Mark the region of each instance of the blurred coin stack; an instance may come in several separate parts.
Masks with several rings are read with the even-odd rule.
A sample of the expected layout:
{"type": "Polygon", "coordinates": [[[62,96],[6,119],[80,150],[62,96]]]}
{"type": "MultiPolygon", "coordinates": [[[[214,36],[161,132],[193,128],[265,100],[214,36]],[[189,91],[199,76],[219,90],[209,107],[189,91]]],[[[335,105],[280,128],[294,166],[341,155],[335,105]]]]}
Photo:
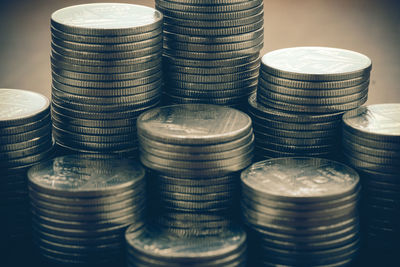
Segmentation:
{"type": "Polygon", "coordinates": [[[363,189],[363,210],[362,217],[363,227],[367,248],[373,252],[370,257],[376,257],[377,253],[394,254],[398,253],[398,244],[400,236],[400,104],[380,104],[361,107],[355,110],[347,112],[343,117],[343,148],[345,157],[348,163],[355,167],[360,172],[363,189]]]}
{"type": "Polygon", "coordinates": [[[47,262],[54,264],[61,264],[87,266],[118,266],[123,263],[125,242],[124,233],[128,226],[132,225],[132,230],[140,230],[144,223],[145,191],[145,170],[140,164],[128,160],[106,159],[96,159],[85,156],[70,155],[63,157],[58,157],[52,160],[37,165],[29,170],[28,174],[34,243],[39,255],[47,262]]]}
{"type": "Polygon", "coordinates": [[[359,248],[359,221],[357,209],[360,189],[358,174],[350,168],[340,163],[323,159],[306,157],[308,158],[282,158],[266,160],[256,163],[241,173],[242,189],[242,196],[241,200],[243,219],[249,230],[249,259],[254,260],[251,266],[346,266],[356,258],[359,248]]]}
{"type": "Polygon", "coordinates": [[[142,114],[138,119],[138,134],[140,150],[140,158],[143,164],[152,171],[150,193],[153,204],[153,219],[157,225],[172,232],[184,235],[206,235],[219,233],[232,222],[234,216],[238,211],[234,208],[237,201],[239,178],[238,172],[251,164],[253,149],[253,137],[251,119],[245,114],[235,109],[207,104],[186,104],[153,109],[142,114]]]}
{"type": "Polygon", "coordinates": [[[330,158],[338,156],[340,145],[341,117],[344,112],[361,106],[367,99],[371,62],[369,58],[361,54],[349,50],[321,47],[297,47],[277,50],[265,54],[261,60],[259,83],[257,91],[257,97],[251,96],[249,100],[250,105],[249,112],[254,121],[256,151],[259,158],[266,158],[288,156],[314,156],[330,158]]]}
{"type": "Polygon", "coordinates": [[[52,48],[51,60],[52,68],[52,116],[54,129],[53,134],[58,145],[69,150],[77,152],[100,153],[116,153],[132,156],[137,151],[136,120],[140,113],[157,105],[161,97],[162,75],[161,55],[162,51],[162,14],[152,8],[130,4],[102,3],[73,6],[61,9],[53,13],[51,18],[52,48]]]}
{"type": "Polygon", "coordinates": [[[126,233],[127,251],[127,262],[129,267],[150,266],[212,266],[216,267],[241,266],[246,266],[246,252],[247,248],[246,241],[246,232],[237,226],[231,226],[217,235],[213,236],[189,237],[184,237],[167,232],[161,230],[153,227],[148,227],[143,231],[139,233],[134,229],[128,228],[126,233]]]}
{"type": "Polygon", "coordinates": [[[259,70],[259,52],[263,45],[263,0],[251,0],[247,1],[235,0],[202,1],[198,0],[155,0],[156,8],[165,15],[163,28],[164,36],[164,47],[163,58],[164,72],[168,78],[165,82],[165,88],[166,100],[172,103],[203,103],[216,104],[239,107],[245,105],[247,97],[256,90],[259,70]]]}
{"type": "MultiPolygon", "coordinates": [[[[51,136],[50,103],[46,97],[40,94],[24,90],[10,89],[0,89],[0,211],[1,215],[0,226],[0,248],[4,253],[4,248],[11,248],[11,245],[18,245],[18,251],[29,243],[30,226],[29,211],[28,190],[26,180],[26,173],[29,167],[47,158],[51,155],[53,142],[51,136]],[[19,242],[23,240],[24,246],[19,242]]],[[[7,252],[3,255],[8,256],[7,252]]]]}

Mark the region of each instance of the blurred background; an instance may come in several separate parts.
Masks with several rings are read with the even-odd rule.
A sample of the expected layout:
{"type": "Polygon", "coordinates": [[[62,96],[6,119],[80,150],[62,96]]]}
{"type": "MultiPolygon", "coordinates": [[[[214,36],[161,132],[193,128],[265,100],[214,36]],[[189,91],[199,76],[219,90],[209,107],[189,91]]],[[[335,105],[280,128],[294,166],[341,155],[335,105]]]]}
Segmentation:
{"type": "MultiPolygon", "coordinates": [[[[264,18],[265,38],[262,54],[279,48],[297,46],[328,46],[348,49],[360,52],[372,58],[373,66],[368,104],[381,103],[400,102],[400,0],[264,0],[265,10],[264,18]]],[[[154,0],[109,1],[98,1],[22,0],[0,0],[0,87],[24,89],[40,92],[50,97],[51,87],[50,60],[50,15],[56,10],[66,6],[94,2],[124,2],[154,6],[154,0]]]]}

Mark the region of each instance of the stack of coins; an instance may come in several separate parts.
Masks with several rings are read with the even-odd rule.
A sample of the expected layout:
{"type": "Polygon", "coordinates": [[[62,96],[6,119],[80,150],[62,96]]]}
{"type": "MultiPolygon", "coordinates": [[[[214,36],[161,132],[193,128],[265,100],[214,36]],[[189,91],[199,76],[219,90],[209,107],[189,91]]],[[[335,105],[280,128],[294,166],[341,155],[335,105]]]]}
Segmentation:
{"type": "Polygon", "coordinates": [[[185,235],[205,235],[217,233],[230,224],[235,211],[239,182],[238,172],[251,164],[253,148],[253,137],[251,120],[246,114],[234,109],[220,106],[205,104],[186,104],[153,109],[144,113],[139,117],[137,122],[140,151],[140,158],[143,164],[153,171],[151,191],[154,201],[154,218],[159,225],[173,232],[185,235]]]}
{"type": "Polygon", "coordinates": [[[359,246],[359,221],[357,209],[360,188],[358,174],[350,168],[340,163],[324,159],[304,157],[306,158],[282,158],[272,159],[256,163],[241,173],[242,191],[242,197],[241,201],[243,218],[249,229],[249,253],[255,253],[248,258],[255,259],[252,266],[343,266],[353,261],[357,257],[359,246]]]}
{"type": "Polygon", "coordinates": [[[44,162],[30,169],[28,173],[34,242],[39,254],[45,260],[53,263],[82,265],[86,266],[118,263],[123,261],[124,241],[124,232],[128,226],[132,224],[132,229],[140,229],[144,223],[145,191],[145,170],[141,165],[133,161],[114,159],[97,159],[86,156],[69,155],[44,162]]]}
{"type": "Polygon", "coordinates": [[[52,116],[54,129],[53,133],[58,145],[76,152],[99,153],[115,153],[133,155],[137,149],[136,127],[135,122],[140,113],[157,105],[161,98],[162,75],[161,55],[162,51],[162,14],[152,8],[137,5],[123,4],[102,3],[73,6],[61,9],[53,13],[51,18],[52,48],[51,60],[52,68],[52,116]]]}
{"type": "Polygon", "coordinates": [[[10,242],[16,242],[20,250],[22,240],[26,242],[30,232],[29,207],[26,177],[26,171],[33,165],[47,158],[51,155],[53,142],[51,136],[50,103],[46,97],[40,94],[23,90],[11,89],[0,89],[0,211],[1,215],[0,226],[0,246],[3,252],[4,247],[10,248],[10,242]]]}
{"type": "Polygon", "coordinates": [[[365,238],[367,246],[370,250],[374,251],[373,255],[384,252],[397,253],[398,241],[400,237],[400,121],[400,104],[380,104],[361,107],[353,111],[347,112],[343,117],[343,148],[345,157],[348,163],[355,167],[360,172],[363,188],[363,211],[362,215],[365,238]]]}
{"type": "Polygon", "coordinates": [[[173,103],[208,103],[239,107],[246,103],[247,97],[256,90],[259,68],[259,52],[263,45],[263,0],[238,1],[224,0],[215,1],[183,0],[156,0],[156,8],[164,14],[163,30],[164,34],[164,51],[163,55],[164,71],[168,79],[165,83],[166,99],[173,103]]]}
{"type": "Polygon", "coordinates": [[[266,158],[284,156],[314,156],[331,158],[338,153],[340,145],[340,132],[341,116],[343,112],[360,107],[367,99],[371,64],[371,60],[366,56],[349,50],[321,47],[297,47],[277,50],[267,53],[262,57],[257,97],[252,96],[250,100],[250,112],[260,127],[255,127],[256,141],[256,147],[260,156],[266,158]]]}
{"type": "Polygon", "coordinates": [[[128,267],[138,266],[231,266],[246,266],[246,232],[238,226],[231,226],[216,236],[196,237],[181,237],[161,230],[155,227],[148,227],[143,231],[139,233],[133,228],[129,227],[126,233],[128,267]]]}

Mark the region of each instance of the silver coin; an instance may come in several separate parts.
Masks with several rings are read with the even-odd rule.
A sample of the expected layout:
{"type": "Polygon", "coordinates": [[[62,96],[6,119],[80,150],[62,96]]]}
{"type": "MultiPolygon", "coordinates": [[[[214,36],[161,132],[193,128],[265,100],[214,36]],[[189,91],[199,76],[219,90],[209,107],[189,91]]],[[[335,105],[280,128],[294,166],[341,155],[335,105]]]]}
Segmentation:
{"type": "Polygon", "coordinates": [[[171,74],[170,78],[173,79],[185,82],[198,83],[223,83],[250,78],[256,78],[258,75],[258,67],[251,69],[245,69],[247,70],[241,72],[237,72],[233,74],[227,74],[205,75],[201,75],[181,73],[171,73],[171,74]]]}
{"type": "Polygon", "coordinates": [[[262,4],[262,1],[258,0],[252,0],[244,2],[216,5],[202,5],[187,3],[184,4],[180,3],[175,3],[172,1],[157,0],[156,5],[163,8],[168,9],[176,10],[184,12],[214,13],[236,12],[253,8],[262,4]]]}
{"type": "Polygon", "coordinates": [[[1,144],[5,144],[18,143],[28,141],[34,138],[47,135],[51,130],[51,126],[49,123],[37,129],[30,131],[12,135],[4,135],[0,136],[0,142],[1,144]]]}
{"type": "Polygon", "coordinates": [[[209,84],[205,83],[200,83],[186,82],[177,80],[169,79],[165,81],[166,86],[169,87],[182,89],[204,91],[227,90],[237,89],[250,88],[255,88],[257,85],[257,77],[251,77],[246,79],[223,83],[213,83],[209,84]]]}
{"type": "MultiPolygon", "coordinates": [[[[203,98],[187,97],[165,93],[164,95],[168,100],[166,101],[169,101],[174,104],[180,104],[178,105],[187,104],[208,104],[224,106],[232,108],[239,109],[239,106],[244,104],[248,96],[249,95],[240,96],[236,96],[217,98],[203,98]]],[[[251,90],[249,94],[253,93],[251,90]]]]}
{"type": "Polygon", "coordinates": [[[296,80],[313,81],[335,81],[355,78],[370,72],[372,65],[371,61],[367,56],[353,51],[335,48],[323,47],[294,47],[276,50],[265,54],[262,59],[262,68],[266,71],[274,75],[296,80]]]}
{"type": "MultiPolygon", "coordinates": [[[[161,6],[156,1],[156,9],[163,13],[165,15],[171,17],[175,17],[184,19],[195,20],[219,20],[238,19],[251,16],[260,13],[263,9],[263,3],[261,3],[252,8],[247,9],[243,10],[239,10],[234,12],[225,11],[227,12],[211,12],[204,11],[188,12],[169,8],[165,8],[161,6]]],[[[182,6],[179,3],[178,6],[182,6]]],[[[207,9],[209,6],[204,8],[207,9]]],[[[202,6],[197,6],[200,8],[202,6]]],[[[246,3],[247,5],[250,3],[246,3]]]]}
{"type": "Polygon", "coordinates": [[[6,152],[0,152],[0,160],[5,161],[11,160],[24,157],[27,157],[44,152],[52,148],[53,144],[52,140],[49,138],[42,143],[41,143],[35,146],[31,146],[31,147],[25,149],[17,150],[6,152]]]}
{"type": "Polygon", "coordinates": [[[91,81],[108,81],[129,80],[143,78],[155,74],[161,70],[161,66],[157,66],[141,71],[124,73],[120,74],[97,74],[77,72],[66,70],[62,68],[58,68],[57,66],[52,65],[52,71],[58,75],[66,78],[78,80],[91,81]]]}
{"type": "Polygon", "coordinates": [[[274,100],[269,99],[257,93],[257,100],[264,105],[282,110],[295,112],[308,113],[333,113],[342,112],[357,108],[359,107],[367,101],[367,95],[357,100],[350,102],[342,104],[322,105],[307,105],[287,103],[282,101],[274,100]]]}
{"type": "Polygon", "coordinates": [[[66,139],[70,139],[84,142],[97,143],[119,143],[133,141],[132,135],[133,136],[135,132],[136,131],[134,131],[129,134],[107,135],[103,135],[93,134],[95,135],[76,133],[72,132],[62,129],[58,128],[53,125],[53,134],[56,136],[61,136],[66,139]]]}
{"type": "Polygon", "coordinates": [[[77,51],[98,52],[124,52],[153,46],[162,41],[162,36],[163,35],[159,34],[151,38],[136,42],[122,43],[117,42],[113,43],[101,44],[87,43],[84,36],[82,36],[82,40],[78,42],[76,41],[72,41],[61,38],[56,34],[52,34],[51,39],[52,37],[52,42],[58,46],[69,49],[77,51]]]}
{"type": "Polygon", "coordinates": [[[367,162],[378,164],[388,165],[397,166],[400,164],[400,158],[398,157],[388,157],[376,156],[365,153],[365,151],[361,152],[355,151],[356,150],[347,149],[347,147],[344,147],[344,151],[349,155],[351,156],[367,162]]]}
{"type": "Polygon", "coordinates": [[[399,169],[399,166],[395,166],[389,165],[379,164],[371,162],[368,162],[363,159],[357,158],[345,152],[343,152],[343,154],[348,164],[355,167],[356,169],[372,171],[380,172],[390,174],[394,174],[398,173],[399,169]]]}
{"type": "Polygon", "coordinates": [[[209,144],[215,144],[232,141],[236,140],[246,135],[251,127],[251,119],[245,114],[239,111],[229,108],[212,105],[198,104],[200,105],[191,105],[171,106],[159,108],[146,112],[139,116],[137,124],[139,136],[144,135],[154,140],[176,144],[187,144],[191,145],[200,144],[204,145],[209,144]]]}
{"type": "Polygon", "coordinates": [[[181,50],[174,50],[174,48],[164,47],[164,53],[169,56],[175,57],[179,57],[184,59],[205,60],[227,59],[247,56],[258,53],[263,48],[263,42],[253,47],[239,50],[228,51],[222,52],[193,52],[181,50]]]}
{"type": "Polygon", "coordinates": [[[23,169],[39,162],[47,159],[53,155],[54,151],[53,147],[52,145],[49,149],[42,151],[32,155],[20,158],[12,159],[5,161],[0,162],[0,167],[6,168],[8,172],[9,171],[23,169]]]}
{"type": "Polygon", "coordinates": [[[0,100],[1,98],[0,107],[1,112],[0,115],[0,127],[6,127],[15,126],[28,123],[31,123],[39,120],[46,116],[49,112],[49,107],[50,101],[44,96],[40,94],[33,92],[23,90],[15,89],[0,89],[0,100]]]}
{"type": "Polygon", "coordinates": [[[35,121],[21,125],[4,127],[0,127],[0,133],[2,136],[20,134],[32,131],[42,127],[45,125],[50,123],[50,113],[48,113],[48,114],[41,118],[35,121]]]}
{"type": "Polygon", "coordinates": [[[160,190],[164,192],[174,193],[193,194],[195,195],[210,194],[235,191],[238,187],[234,184],[226,184],[212,186],[196,187],[191,187],[183,185],[182,185],[161,184],[157,186],[160,190]]]}
{"type": "Polygon", "coordinates": [[[246,233],[240,228],[236,226],[232,226],[222,231],[218,236],[182,238],[161,231],[155,228],[148,228],[138,235],[128,227],[128,229],[125,236],[128,248],[133,250],[131,253],[133,252],[149,256],[147,257],[163,260],[167,260],[179,263],[197,262],[200,260],[206,260],[210,261],[214,259],[221,258],[225,255],[230,255],[234,251],[243,246],[246,241],[246,233]]]}
{"type": "Polygon", "coordinates": [[[85,51],[73,50],[68,48],[64,48],[52,42],[51,45],[52,51],[54,51],[61,55],[65,56],[79,59],[98,60],[118,60],[131,59],[141,57],[143,57],[154,54],[162,49],[162,42],[157,43],[153,46],[146,47],[144,48],[121,52],[89,52],[85,51]]]}
{"type": "Polygon", "coordinates": [[[125,35],[142,33],[154,30],[162,26],[162,14],[152,8],[139,5],[111,3],[97,3],[95,4],[88,4],[72,6],[61,9],[53,13],[51,17],[51,25],[55,28],[68,33],[77,34],[101,36],[125,35]]]}
{"type": "Polygon", "coordinates": [[[257,88],[256,86],[252,87],[244,87],[239,89],[227,90],[189,90],[177,88],[171,88],[167,87],[166,89],[169,93],[173,95],[177,95],[186,97],[199,98],[222,98],[238,96],[246,96],[251,92],[255,92],[257,88]]]}
{"type": "Polygon", "coordinates": [[[231,150],[253,142],[254,138],[253,132],[250,128],[246,134],[241,137],[235,140],[226,142],[222,142],[218,144],[205,145],[199,146],[195,146],[190,144],[184,145],[186,144],[169,144],[161,141],[157,141],[152,139],[138,133],[139,140],[147,145],[157,149],[161,149],[165,151],[171,152],[188,153],[210,153],[223,152],[231,150]]]}
{"type": "Polygon", "coordinates": [[[187,27],[177,24],[169,24],[165,22],[164,23],[163,27],[167,32],[192,36],[201,36],[199,37],[206,36],[204,37],[215,36],[219,37],[224,36],[230,36],[236,34],[243,34],[256,31],[263,28],[264,19],[259,20],[254,23],[245,25],[231,27],[219,27],[213,28],[191,27],[187,27]]]}
{"type": "Polygon", "coordinates": [[[157,66],[161,65],[161,56],[155,56],[150,57],[151,61],[144,61],[139,64],[134,64],[122,66],[95,66],[83,65],[84,62],[76,62],[72,63],[70,62],[66,62],[63,58],[59,56],[54,56],[56,57],[50,56],[51,64],[55,66],[66,70],[85,73],[104,74],[119,74],[128,72],[132,72],[141,71],[157,66]]]}
{"type": "Polygon", "coordinates": [[[144,142],[139,144],[144,153],[148,153],[162,158],[174,160],[180,160],[195,161],[220,160],[237,157],[243,155],[247,153],[253,149],[253,143],[248,143],[238,148],[222,152],[212,153],[213,152],[201,153],[188,153],[165,151],[161,149],[150,147],[152,146],[147,146],[146,142],[144,142]]]}
{"type": "Polygon", "coordinates": [[[359,176],[354,170],[340,163],[323,159],[297,158],[283,158],[281,159],[273,159],[256,163],[241,173],[241,178],[242,182],[253,189],[262,192],[267,196],[273,199],[278,199],[298,201],[303,202],[318,201],[322,201],[330,199],[336,199],[345,196],[357,186],[359,182],[359,176]]]}
{"type": "Polygon", "coordinates": [[[275,150],[271,148],[267,148],[263,146],[259,146],[255,143],[255,155],[263,156],[261,157],[264,159],[278,158],[285,157],[310,157],[327,158],[327,159],[331,158],[338,152],[336,151],[320,151],[298,152],[291,152],[275,150]]]}
{"type": "Polygon", "coordinates": [[[306,81],[296,80],[284,78],[270,74],[264,71],[260,65],[260,79],[270,83],[291,88],[310,89],[337,89],[355,86],[359,85],[369,80],[370,76],[369,73],[355,78],[345,80],[331,81],[306,81]]]}
{"type": "Polygon", "coordinates": [[[368,89],[370,81],[369,79],[361,84],[354,86],[335,89],[312,89],[292,88],[278,85],[269,82],[263,79],[260,79],[259,84],[260,89],[266,89],[278,93],[286,95],[302,97],[335,97],[348,95],[360,92],[368,89]]]}
{"type": "Polygon", "coordinates": [[[336,97],[307,97],[291,96],[279,93],[276,93],[267,89],[262,89],[259,86],[257,94],[265,97],[272,100],[276,100],[284,102],[291,104],[296,104],[313,105],[317,106],[328,105],[334,105],[345,104],[354,101],[356,101],[364,97],[368,94],[368,88],[360,92],[354,93],[354,94],[336,97]]]}
{"type": "Polygon", "coordinates": [[[398,142],[385,141],[381,140],[376,140],[369,138],[362,137],[361,135],[357,135],[348,131],[346,126],[345,128],[345,125],[342,129],[343,138],[347,139],[350,142],[355,143],[361,146],[364,146],[369,148],[378,149],[383,149],[393,151],[398,151],[400,148],[400,146],[398,142]]]}
{"type": "Polygon", "coordinates": [[[52,71],[52,78],[60,83],[66,84],[72,86],[90,88],[99,88],[106,89],[120,88],[133,87],[151,83],[162,78],[162,72],[160,71],[153,74],[141,78],[129,80],[123,80],[119,81],[115,80],[105,81],[87,81],[67,78],[59,75],[56,72],[52,71]]]}
{"type": "Polygon", "coordinates": [[[144,169],[138,164],[133,161],[125,160],[105,160],[93,159],[84,156],[70,155],[71,156],[60,157],[40,164],[30,169],[28,173],[29,185],[34,188],[43,192],[56,192],[61,196],[94,196],[98,195],[105,196],[126,190],[131,186],[140,181],[144,178],[144,169]]]}
{"type": "Polygon", "coordinates": [[[161,185],[159,186],[175,186],[188,187],[190,188],[195,187],[199,187],[210,186],[210,182],[212,181],[212,185],[217,187],[220,186],[226,186],[230,187],[238,183],[238,176],[234,175],[218,177],[207,178],[203,179],[199,178],[188,178],[172,177],[164,175],[156,175],[155,181],[161,185]]]}
{"type": "Polygon", "coordinates": [[[329,145],[336,144],[340,143],[339,136],[328,137],[320,138],[305,138],[297,137],[299,138],[282,137],[270,134],[264,133],[266,132],[255,131],[255,136],[257,141],[257,138],[262,144],[263,140],[268,140],[268,142],[280,144],[284,145],[303,146],[316,146],[329,145]]]}
{"type": "Polygon", "coordinates": [[[93,44],[96,45],[114,45],[132,43],[140,42],[146,40],[154,38],[158,36],[162,33],[162,29],[163,28],[159,27],[151,31],[147,31],[147,32],[130,35],[107,35],[101,36],[87,35],[75,34],[67,33],[56,28],[51,25],[50,27],[52,36],[63,40],[68,41],[79,43],[93,44]]]}
{"type": "Polygon", "coordinates": [[[346,138],[343,138],[342,141],[343,144],[343,148],[349,151],[354,151],[358,153],[362,153],[370,155],[376,157],[381,157],[386,158],[384,157],[393,158],[400,158],[400,149],[399,151],[393,150],[389,150],[376,148],[372,148],[365,146],[352,142],[346,138]]]}
{"type": "Polygon", "coordinates": [[[263,19],[264,12],[262,10],[260,13],[246,17],[233,20],[209,20],[197,21],[186,19],[177,18],[177,17],[164,16],[163,21],[168,24],[172,24],[179,25],[187,27],[213,28],[218,28],[235,27],[254,23],[263,19]]]}
{"type": "Polygon", "coordinates": [[[400,142],[400,104],[378,104],[358,108],[356,110],[348,112],[343,116],[343,120],[346,130],[354,134],[362,137],[380,141],[400,142]]]}
{"type": "MultiPolygon", "coordinates": [[[[164,62],[164,71],[168,73],[183,73],[203,75],[209,75],[224,74],[233,73],[255,68],[259,68],[260,63],[258,58],[241,64],[237,64],[233,66],[229,67],[198,67],[182,66],[175,64],[172,62],[164,62]]],[[[167,57],[165,61],[168,61],[167,57]]]]}

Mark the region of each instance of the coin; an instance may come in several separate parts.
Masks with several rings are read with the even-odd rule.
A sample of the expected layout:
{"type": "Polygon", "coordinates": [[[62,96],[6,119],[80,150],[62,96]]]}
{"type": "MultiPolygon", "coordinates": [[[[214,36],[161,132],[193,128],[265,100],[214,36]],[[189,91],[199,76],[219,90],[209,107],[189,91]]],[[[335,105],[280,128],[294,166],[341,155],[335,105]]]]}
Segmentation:
{"type": "Polygon", "coordinates": [[[88,4],[72,6],[61,9],[53,13],[51,17],[51,25],[55,28],[68,33],[77,34],[101,36],[114,35],[126,35],[142,33],[154,30],[160,27],[162,22],[162,14],[151,8],[139,5],[111,3],[97,3],[95,4],[88,4]]]}
{"type": "Polygon", "coordinates": [[[323,47],[294,47],[276,50],[265,54],[261,60],[263,70],[276,76],[297,80],[312,81],[334,81],[350,79],[358,77],[370,72],[372,64],[370,59],[366,56],[353,51],[343,49],[323,47]]]}

